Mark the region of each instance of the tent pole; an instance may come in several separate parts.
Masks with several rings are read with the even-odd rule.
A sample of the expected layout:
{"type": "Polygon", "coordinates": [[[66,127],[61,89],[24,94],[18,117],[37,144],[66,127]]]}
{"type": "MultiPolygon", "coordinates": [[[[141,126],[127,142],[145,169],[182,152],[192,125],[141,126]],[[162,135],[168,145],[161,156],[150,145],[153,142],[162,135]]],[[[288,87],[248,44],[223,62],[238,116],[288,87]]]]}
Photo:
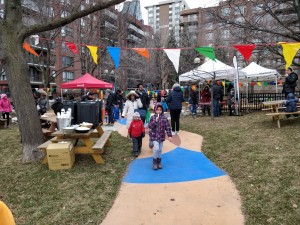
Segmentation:
{"type": "Polygon", "coordinates": [[[276,74],[276,95],[278,92],[278,78],[276,74]]]}

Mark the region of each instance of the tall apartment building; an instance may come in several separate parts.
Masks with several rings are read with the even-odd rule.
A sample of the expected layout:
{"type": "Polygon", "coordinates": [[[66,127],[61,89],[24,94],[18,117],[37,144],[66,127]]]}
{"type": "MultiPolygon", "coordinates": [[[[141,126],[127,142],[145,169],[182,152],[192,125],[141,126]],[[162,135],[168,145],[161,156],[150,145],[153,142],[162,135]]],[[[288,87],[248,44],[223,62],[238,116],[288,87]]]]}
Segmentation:
{"type": "MultiPolygon", "coordinates": [[[[63,27],[51,31],[38,34],[40,41],[36,42],[33,36],[26,39],[34,50],[39,54],[39,58],[28,53],[28,63],[30,80],[32,88],[39,88],[43,86],[44,82],[43,74],[49,74],[50,89],[53,94],[60,93],[60,87],[62,83],[74,80],[87,72],[91,73],[96,77],[111,82],[117,81],[111,72],[115,67],[108,53],[105,48],[106,46],[131,47],[141,47],[144,40],[152,37],[153,31],[149,26],[144,25],[140,19],[129,13],[132,11],[121,13],[114,8],[116,7],[110,7],[77,20],[63,27]],[[95,65],[86,46],[87,45],[101,46],[98,51],[99,55],[99,63],[95,65]],[[79,54],[73,54],[64,42],[74,42],[77,46],[79,54]],[[104,73],[108,70],[110,73],[104,73]]],[[[48,14],[44,14],[46,20],[50,18],[64,17],[70,14],[71,0],[57,0],[50,4],[50,2],[47,10],[48,14]]],[[[40,15],[40,6],[38,0],[25,0],[23,6],[24,10],[24,21],[31,24],[39,22],[43,19],[40,15]]],[[[2,72],[0,67],[0,91],[9,92],[5,72],[2,72]]],[[[81,1],[81,10],[84,9],[94,2],[89,0],[81,1]]],[[[4,1],[0,1],[0,17],[4,16],[4,1]]],[[[120,68],[118,74],[126,78],[128,71],[120,68]]],[[[120,84],[127,83],[127,80],[119,80],[120,84]]]]}
{"type": "MultiPolygon", "coordinates": [[[[251,18],[260,18],[259,22],[264,21],[264,25],[269,29],[273,27],[278,30],[280,29],[276,24],[276,20],[266,13],[266,7],[269,7],[277,17],[281,19],[286,25],[295,24],[290,27],[300,32],[296,13],[291,9],[292,5],[284,4],[277,5],[276,1],[269,1],[266,6],[264,2],[243,1],[242,0],[230,7],[229,8],[228,1],[223,1],[217,6],[206,8],[196,8],[182,11],[180,15],[180,31],[188,30],[192,36],[197,37],[197,42],[199,46],[221,46],[222,48],[217,49],[219,59],[227,63],[231,63],[235,51],[232,45],[237,44],[243,44],[253,43],[257,44],[272,43],[281,41],[290,41],[286,39],[283,40],[281,36],[272,35],[259,32],[255,32],[228,24],[222,23],[215,18],[214,14],[218,14],[228,20],[243,23],[245,18],[251,22],[251,18]]],[[[284,70],[284,60],[277,55],[273,54],[264,46],[257,46],[252,56],[252,60],[259,62],[263,66],[280,70],[284,70]]],[[[279,32],[287,32],[287,30],[283,30],[279,32]]],[[[240,56],[241,61],[244,59],[240,56]]],[[[299,61],[296,57],[296,62],[299,61]]]]}
{"type": "Polygon", "coordinates": [[[179,26],[180,16],[180,12],[189,8],[187,4],[184,0],[169,0],[165,1],[162,1],[155,5],[152,5],[145,7],[148,12],[148,25],[154,28],[154,32],[160,32],[161,38],[164,45],[167,42],[169,34],[172,29],[174,29],[175,38],[178,43],[180,38],[179,26]]]}

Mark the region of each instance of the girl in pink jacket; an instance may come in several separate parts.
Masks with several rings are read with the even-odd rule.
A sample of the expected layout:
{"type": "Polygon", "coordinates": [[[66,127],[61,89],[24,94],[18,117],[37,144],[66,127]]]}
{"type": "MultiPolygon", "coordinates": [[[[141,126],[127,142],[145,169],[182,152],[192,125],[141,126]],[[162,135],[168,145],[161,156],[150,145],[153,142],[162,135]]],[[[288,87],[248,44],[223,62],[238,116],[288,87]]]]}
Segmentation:
{"type": "Polygon", "coordinates": [[[12,112],[12,106],[10,100],[8,99],[6,94],[2,94],[1,96],[0,105],[0,112],[2,112],[2,116],[4,120],[6,117],[7,121],[6,126],[3,127],[9,127],[9,113],[12,112]]]}

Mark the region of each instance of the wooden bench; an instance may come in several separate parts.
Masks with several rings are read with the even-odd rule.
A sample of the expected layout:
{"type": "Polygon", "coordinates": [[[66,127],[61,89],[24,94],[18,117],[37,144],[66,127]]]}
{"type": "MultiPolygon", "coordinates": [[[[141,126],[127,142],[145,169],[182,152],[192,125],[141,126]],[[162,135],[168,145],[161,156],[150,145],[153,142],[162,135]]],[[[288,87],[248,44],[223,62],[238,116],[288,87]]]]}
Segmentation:
{"type": "MultiPolygon", "coordinates": [[[[268,107],[270,108],[263,108],[262,111],[272,111],[275,109],[268,107]]],[[[280,107],[276,108],[280,110],[281,109],[286,109],[286,107],[280,107]]],[[[297,105],[297,108],[300,108],[300,105],[297,105]]]]}
{"type": "Polygon", "coordinates": [[[285,112],[271,113],[265,114],[268,116],[272,116],[273,118],[273,120],[277,121],[278,128],[280,128],[280,117],[281,115],[285,116],[288,115],[292,115],[296,114],[299,115],[300,113],[300,111],[295,111],[297,112],[285,112]]]}
{"type": "Polygon", "coordinates": [[[101,153],[103,153],[105,145],[106,146],[111,146],[111,144],[109,140],[110,136],[111,138],[112,131],[110,130],[106,130],[108,131],[104,131],[104,132],[101,136],[96,142],[93,146],[92,149],[95,150],[101,151],[101,153]]]}

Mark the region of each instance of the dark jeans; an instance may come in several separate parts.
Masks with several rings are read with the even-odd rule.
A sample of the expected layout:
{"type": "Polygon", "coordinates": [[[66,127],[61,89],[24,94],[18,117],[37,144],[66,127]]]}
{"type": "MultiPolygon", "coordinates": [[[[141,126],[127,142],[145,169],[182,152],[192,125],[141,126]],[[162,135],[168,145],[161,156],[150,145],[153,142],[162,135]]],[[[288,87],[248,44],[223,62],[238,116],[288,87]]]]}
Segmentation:
{"type": "Polygon", "coordinates": [[[141,136],[139,137],[132,137],[133,147],[133,152],[136,153],[140,152],[141,151],[142,143],[142,138],[141,136]]]}
{"type": "Polygon", "coordinates": [[[9,112],[4,112],[3,111],[2,116],[4,120],[6,117],[7,121],[7,124],[5,125],[9,126],[9,112]]]}
{"type": "Polygon", "coordinates": [[[172,130],[173,132],[178,131],[179,131],[179,127],[180,123],[179,121],[181,110],[170,110],[171,120],[171,124],[172,130]]]}
{"type": "Polygon", "coordinates": [[[114,106],[112,106],[107,110],[108,118],[108,123],[109,123],[113,124],[114,122],[114,115],[113,114],[114,110],[114,106]]]}
{"type": "Polygon", "coordinates": [[[213,99],[213,116],[215,117],[219,117],[220,115],[219,100],[220,99],[213,99]]]}
{"type": "Polygon", "coordinates": [[[203,114],[204,116],[206,111],[207,111],[209,116],[210,114],[210,106],[208,105],[204,105],[202,109],[203,114]]]}

